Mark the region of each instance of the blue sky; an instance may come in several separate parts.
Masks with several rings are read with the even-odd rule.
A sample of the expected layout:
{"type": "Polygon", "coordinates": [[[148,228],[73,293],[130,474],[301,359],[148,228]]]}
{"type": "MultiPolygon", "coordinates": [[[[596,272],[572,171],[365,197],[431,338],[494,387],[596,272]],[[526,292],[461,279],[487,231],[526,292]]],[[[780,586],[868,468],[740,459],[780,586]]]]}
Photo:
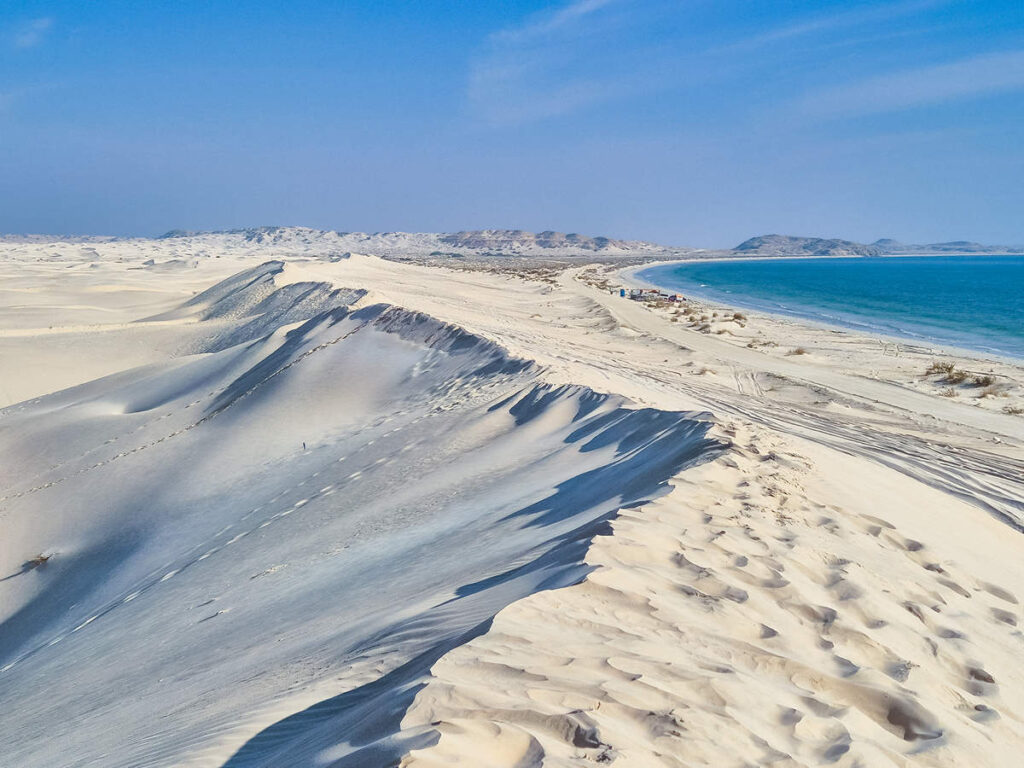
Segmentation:
{"type": "Polygon", "coordinates": [[[156,234],[172,228],[209,229],[268,224],[296,224],[340,230],[441,231],[482,228],[553,229],[700,246],[729,246],[755,234],[778,232],[872,240],[886,235],[914,242],[964,238],[1024,244],[1024,5],[1020,1],[762,2],[731,0],[569,0],[565,2],[309,1],[218,2],[101,0],[65,2],[21,2],[0,4],[0,232],[156,234]]]}

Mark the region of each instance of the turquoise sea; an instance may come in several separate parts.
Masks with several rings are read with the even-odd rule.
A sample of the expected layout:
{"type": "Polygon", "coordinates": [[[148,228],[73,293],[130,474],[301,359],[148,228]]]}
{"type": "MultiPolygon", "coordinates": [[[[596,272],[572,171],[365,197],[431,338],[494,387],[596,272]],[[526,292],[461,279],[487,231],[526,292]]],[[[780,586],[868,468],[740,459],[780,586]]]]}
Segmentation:
{"type": "Polygon", "coordinates": [[[660,287],[730,305],[802,318],[863,331],[903,337],[921,342],[956,346],[1024,360],[1024,256],[941,256],[773,259],[696,262],[656,266],[637,272],[637,277],[660,287]]]}

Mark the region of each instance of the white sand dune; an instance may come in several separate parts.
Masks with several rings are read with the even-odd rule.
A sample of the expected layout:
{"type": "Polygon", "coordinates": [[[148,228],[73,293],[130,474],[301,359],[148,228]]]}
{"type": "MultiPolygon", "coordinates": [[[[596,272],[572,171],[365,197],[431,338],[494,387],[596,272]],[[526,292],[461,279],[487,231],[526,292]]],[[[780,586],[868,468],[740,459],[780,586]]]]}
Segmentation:
{"type": "Polygon", "coordinates": [[[18,400],[0,414],[0,766],[465,766],[1008,765],[1024,746],[1024,673],[1020,672],[1024,496],[1024,420],[811,360],[775,356],[699,333],[579,281],[576,269],[551,282],[480,271],[454,271],[320,250],[288,252],[280,239],[240,247],[187,240],[90,243],[87,255],[68,243],[18,243],[12,258],[20,266],[0,309],[0,346],[6,359],[49,365],[36,376],[5,367],[0,382],[18,400]],[[49,375],[80,360],[84,369],[49,375]]]}
{"type": "MultiPolygon", "coordinates": [[[[236,314],[229,347],[220,334],[207,341],[217,350],[111,376],[7,410],[2,416],[5,621],[0,642],[4,687],[18,703],[4,715],[9,765],[188,765],[200,745],[237,743],[240,726],[276,718],[275,698],[291,689],[302,702],[397,666],[407,678],[515,598],[580,579],[586,540],[620,507],[663,494],[668,478],[718,451],[705,419],[691,414],[626,409],[624,399],[540,381],[535,365],[510,357],[496,345],[417,313],[374,303],[352,312],[340,301],[331,309],[307,308],[311,318],[267,335],[252,331],[249,308],[280,309],[277,292],[292,299],[286,319],[302,311],[307,296],[263,279],[280,265],[250,271],[190,303],[205,315],[236,314]],[[39,680],[60,681],[60,691],[32,684],[39,680]],[[44,565],[32,567],[37,554],[51,557],[44,565]]],[[[379,728],[375,702],[357,713],[379,728]]],[[[401,702],[401,685],[385,690],[392,707],[401,702]]]]}

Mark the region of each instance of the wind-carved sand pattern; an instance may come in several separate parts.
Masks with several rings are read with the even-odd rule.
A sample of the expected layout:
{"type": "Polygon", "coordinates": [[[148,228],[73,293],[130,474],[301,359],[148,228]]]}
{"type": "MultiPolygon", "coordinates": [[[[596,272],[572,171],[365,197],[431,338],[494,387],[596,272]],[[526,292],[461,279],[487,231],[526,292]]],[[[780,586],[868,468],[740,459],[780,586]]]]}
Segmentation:
{"type": "Polygon", "coordinates": [[[472,764],[462,756],[484,750],[493,766],[602,764],[620,761],[626,765],[968,765],[972,754],[1009,761],[1022,734],[1019,690],[1001,696],[1000,672],[1014,670],[1020,608],[1015,595],[970,574],[878,516],[854,515],[810,501],[801,490],[809,465],[777,440],[763,441],[742,426],[725,427],[736,444],[724,458],[683,474],[674,493],[616,519],[613,535],[598,537],[585,559],[597,569],[579,586],[529,597],[499,612],[489,631],[440,658],[402,721],[406,733],[432,727],[440,736],[431,746],[409,752],[404,767],[472,764]],[[574,634],[571,655],[557,640],[574,634]]]}
{"type": "Polygon", "coordinates": [[[147,766],[281,764],[281,749],[301,760],[296,742],[338,750],[338,728],[352,744],[352,764],[367,765],[425,743],[429,736],[389,739],[417,683],[441,654],[481,631],[499,609],[531,593],[577,583],[589,570],[582,560],[590,541],[622,508],[644,503],[669,491],[668,480],[723,451],[706,415],[632,407],[625,399],[576,386],[547,384],[535,364],[511,357],[497,345],[425,315],[384,304],[349,307],[362,294],[318,285],[275,287],[279,266],[272,263],[229,279],[162,320],[221,321],[187,356],[87,383],[2,412],[3,489],[0,511],[7,546],[50,555],[44,564],[12,573],[1,585],[18,605],[0,624],[0,677],[4,711],[4,765],[147,766]],[[311,713],[278,727],[274,722],[303,709],[311,713]],[[381,735],[359,747],[367,731],[381,735]]]}
{"type": "MultiPolygon", "coordinates": [[[[447,269],[337,253],[336,242],[280,230],[266,246],[240,234],[102,243],[78,262],[46,245],[19,245],[7,277],[28,310],[0,306],[0,348],[53,367],[64,392],[29,367],[22,383],[0,375],[0,394],[14,403],[0,414],[0,765],[269,767],[626,766],[1001,766],[1017,764],[1024,741],[1022,516],[1024,509],[1024,428],[1019,416],[932,394],[878,358],[878,343],[749,317],[747,333],[796,334],[812,353],[793,357],[689,329],[661,310],[619,298],[582,269],[447,269]],[[65,327],[39,326],[50,297],[32,293],[56,274],[66,288],[65,327]]],[[[899,370],[923,370],[931,360],[917,355],[899,370]]],[[[1005,363],[999,376],[1020,377],[1021,369],[1005,363]]]]}

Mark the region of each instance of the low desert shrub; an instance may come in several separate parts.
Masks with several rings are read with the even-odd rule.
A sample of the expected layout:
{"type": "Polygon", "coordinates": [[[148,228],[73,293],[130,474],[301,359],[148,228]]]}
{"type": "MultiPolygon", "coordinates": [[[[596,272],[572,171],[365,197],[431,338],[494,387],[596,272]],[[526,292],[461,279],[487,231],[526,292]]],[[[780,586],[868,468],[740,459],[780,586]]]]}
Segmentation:
{"type": "Polygon", "coordinates": [[[946,361],[941,361],[935,360],[926,370],[925,375],[950,374],[955,370],[955,363],[946,361]]]}
{"type": "Polygon", "coordinates": [[[999,386],[994,384],[984,387],[978,394],[978,398],[999,397],[1008,397],[1007,393],[999,386]]]}

